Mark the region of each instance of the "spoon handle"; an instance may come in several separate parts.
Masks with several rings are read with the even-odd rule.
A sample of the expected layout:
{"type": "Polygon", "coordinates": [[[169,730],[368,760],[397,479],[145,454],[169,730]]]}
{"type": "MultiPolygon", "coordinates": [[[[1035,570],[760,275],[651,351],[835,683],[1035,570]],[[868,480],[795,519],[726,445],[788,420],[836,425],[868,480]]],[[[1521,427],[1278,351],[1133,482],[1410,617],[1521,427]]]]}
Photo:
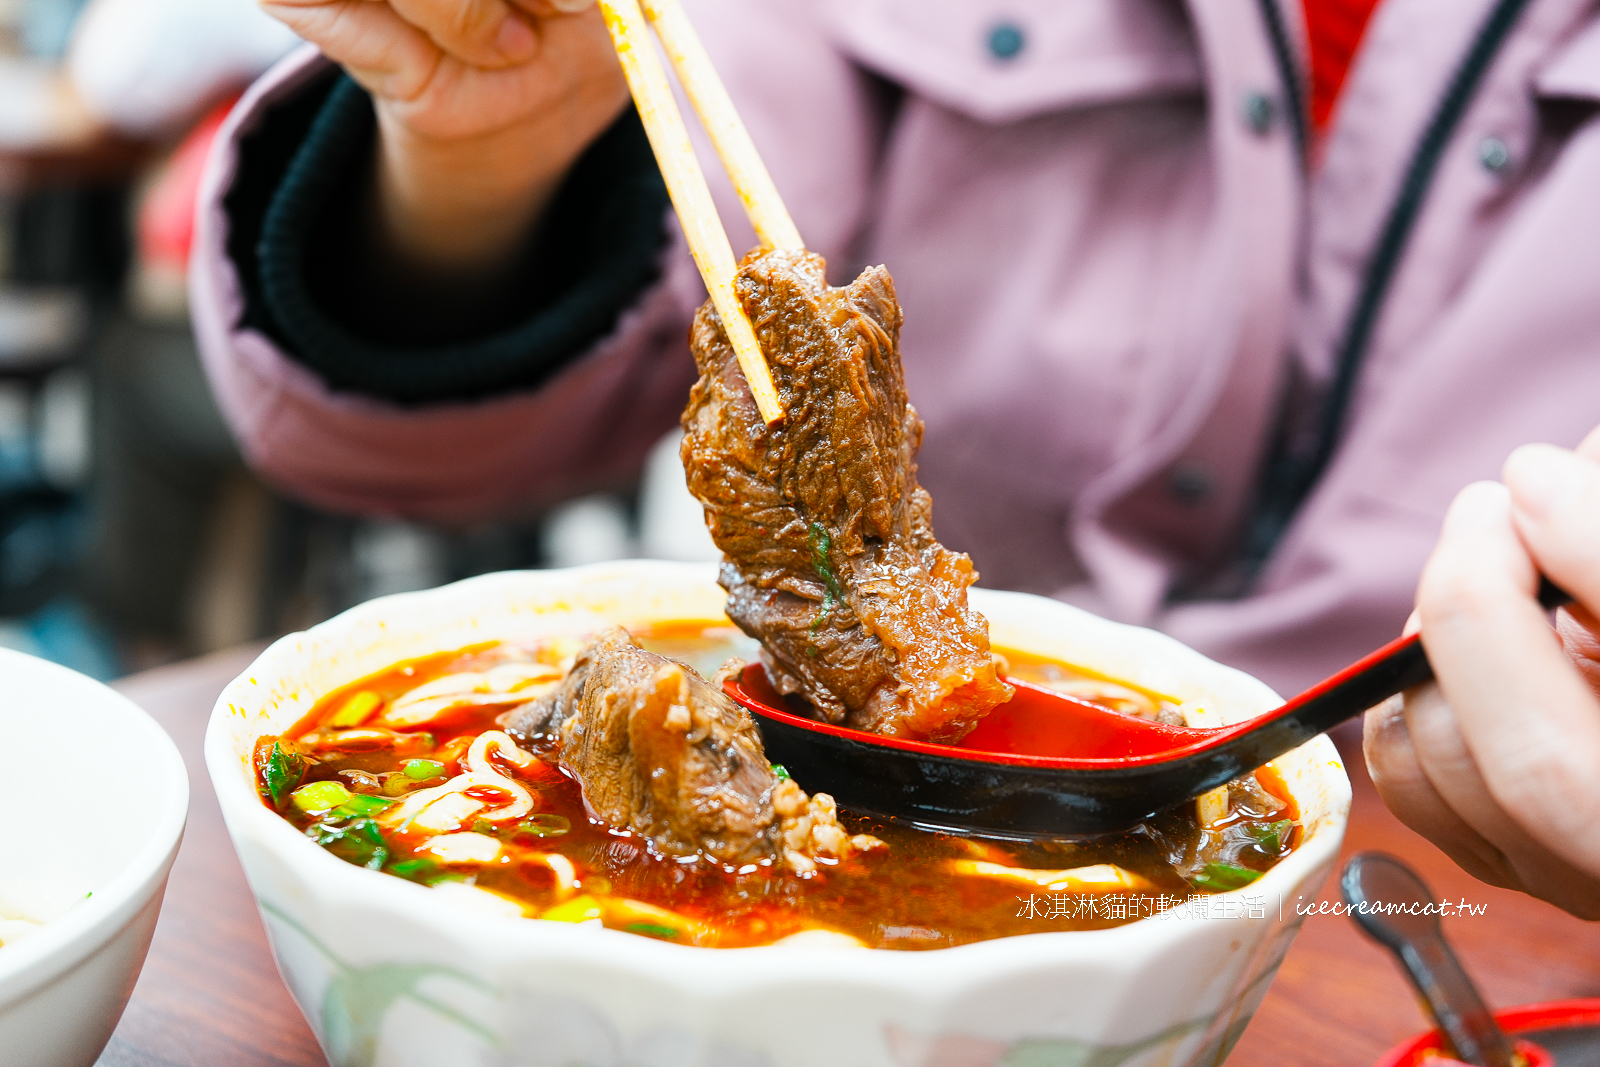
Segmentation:
{"type": "Polygon", "coordinates": [[[1482,1067],[1511,1067],[1514,1061],[1511,1045],[1444,936],[1435,896],[1415,871],[1395,856],[1375,852],[1362,852],[1350,858],[1340,876],[1340,891],[1353,919],[1365,933],[1394,953],[1422,997],[1456,1060],[1482,1067]]]}
{"type": "MultiPolygon", "coordinates": [[[[1328,720],[1319,733],[1407,689],[1431,680],[1435,675],[1417,632],[1392,642],[1287,704],[1286,709],[1299,704],[1309,715],[1328,720]]],[[[1537,598],[1541,606],[1552,611],[1572,601],[1573,597],[1541,575],[1537,598]]]]}
{"type": "Polygon", "coordinates": [[[1434,1019],[1454,1050],[1455,1057],[1465,1063],[1490,1067],[1510,1067],[1514,1062],[1511,1046],[1450,946],[1439,934],[1431,937],[1420,937],[1393,950],[1426,1000],[1434,1019]]]}
{"type": "MultiPolygon", "coordinates": [[[[1418,632],[1395,640],[1258,719],[1239,726],[1239,732],[1209,751],[1205,772],[1189,781],[1188,795],[1194,796],[1272,760],[1399,693],[1435,677],[1418,632]]],[[[1542,577],[1537,601],[1549,611],[1572,601],[1573,597],[1542,577]]]]}

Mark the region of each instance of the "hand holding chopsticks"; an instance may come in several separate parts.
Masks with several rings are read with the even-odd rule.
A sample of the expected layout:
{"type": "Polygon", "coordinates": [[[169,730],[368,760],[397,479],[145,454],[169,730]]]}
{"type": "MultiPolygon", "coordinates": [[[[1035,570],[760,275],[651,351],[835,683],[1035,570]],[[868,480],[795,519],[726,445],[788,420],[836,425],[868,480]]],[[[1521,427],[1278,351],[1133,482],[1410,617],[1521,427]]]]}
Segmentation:
{"type": "Polygon", "coordinates": [[[803,243],[735,109],[677,0],[638,0],[598,0],[638,110],[690,248],[763,418],[770,425],[782,421],[783,411],[761,349],[733,287],[737,265],[662,66],[652,47],[644,18],[648,14],[672,64],[731,179],[763,244],[782,249],[803,249],[803,243]]]}

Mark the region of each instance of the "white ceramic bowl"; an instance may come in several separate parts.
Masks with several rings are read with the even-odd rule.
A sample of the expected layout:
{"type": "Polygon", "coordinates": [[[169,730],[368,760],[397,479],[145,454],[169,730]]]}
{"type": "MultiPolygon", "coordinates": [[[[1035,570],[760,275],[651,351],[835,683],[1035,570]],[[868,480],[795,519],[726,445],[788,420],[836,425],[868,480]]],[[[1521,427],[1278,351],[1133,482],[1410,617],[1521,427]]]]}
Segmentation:
{"type": "Polygon", "coordinates": [[[182,835],[188,807],[188,780],[184,765],[170,738],[138,707],[106,686],[58,665],[0,648],[0,900],[50,921],[26,938],[0,947],[0,1067],[86,1067],[94,1063],[114,1030],[141,969],[157,919],[168,874],[182,835]]]}
{"type": "MultiPolygon", "coordinates": [[[[1315,891],[1336,857],[1349,805],[1349,784],[1333,745],[1321,737],[1277,762],[1302,810],[1309,831],[1303,846],[1244,892],[1209,898],[1205,913],[1186,908],[1105,931],[1032,934],[925,952],[786,946],[723,950],[678,946],[616,931],[468,912],[431,889],[346,864],[312,843],[257,800],[250,764],[255,738],[287,728],[328,691],[409,658],[499,638],[591,633],[603,624],[721,618],[723,598],[711,566],[634,562],[558,571],[492,574],[430,591],[382,598],[275,644],[221,696],[207,735],[206,756],[227,823],[263,913],[281,972],[336,1067],[524,1067],[584,1064],[593,1067],[958,1066],[1217,1064],[1253,1013],[1297,928],[1292,902],[1315,891]]],[[[974,603],[988,616],[996,645],[1061,657],[1243,718],[1278,703],[1269,688],[1151,631],[1116,625],[1042,597],[974,590],[974,603]]]]}

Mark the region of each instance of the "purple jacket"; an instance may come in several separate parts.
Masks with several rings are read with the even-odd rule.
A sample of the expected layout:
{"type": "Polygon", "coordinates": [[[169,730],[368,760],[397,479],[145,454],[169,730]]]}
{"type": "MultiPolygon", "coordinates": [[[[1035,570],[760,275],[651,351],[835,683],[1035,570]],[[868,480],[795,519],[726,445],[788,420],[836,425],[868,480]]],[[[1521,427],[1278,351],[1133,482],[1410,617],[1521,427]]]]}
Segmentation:
{"type": "MultiPolygon", "coordinates": [[[[1510,448],[1533,439],[1571,445],[1600,420],[1600,19],[1591,0],[1532,0],[1496,52],[1446,140],[1375,320],[1336,453],[1244,596],[1205,598],[1237,554],[1276,428],[1309,435],[1382,235],[1423,137],[1495,0],[1383,0],[1371,23],[1313,167],[1302,168],[1282,60],[1304,67],[1298,2],[1276,8],[1286,46],[1275,49],[1263,5],[1242,0],[692,0],[697,23],[810,247],[827,256],[835,283],[878,261],[891,268],[906,313],[902,347],[910,395],[927,422],[920,477],[934,495],[940,539],[972,554],[987,584],[1055,595],[1117,619],[1157,627],[1286,691],[1303,687],[1396,634],[1448,500],[1467,481],[1494,477],[1510,448]],[[904,88],[895,108],[885,109],[884,83],[904,88]]],[[[630,466],[675,420],[694,375],[684,333],[704,290],[679,240],[668,251],[663,274],[602,342],[537,391],[411,408],[334,390],[240,319],[240,284],[221,203],[237,176],[237,139],[266,107],[295,94],[327,61],[302,51],[265,76],[237,107],[209,165],[190,286],[207,370],[249,460],[279,485],[330,508],[450,521],[513,513],[630,466]]],[[[733,194],[708,165],[736,250],[754,243],[733,194]]]]}

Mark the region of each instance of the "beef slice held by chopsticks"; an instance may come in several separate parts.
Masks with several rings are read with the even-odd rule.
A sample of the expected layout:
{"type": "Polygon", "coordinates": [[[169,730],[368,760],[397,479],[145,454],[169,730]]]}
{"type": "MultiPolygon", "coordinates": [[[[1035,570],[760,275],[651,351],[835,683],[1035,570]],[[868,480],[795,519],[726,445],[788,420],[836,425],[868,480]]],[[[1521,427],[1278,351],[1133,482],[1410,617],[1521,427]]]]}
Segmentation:
{"type": "Polygon", "coordinates": [[[805,252],[767,250],[745,257],[735,286],[771,369],[786,420],[770,429],[761,418],[715,311],[708,302],[696,315],[690,338],[700,375],[682,420],[686,435],[681,451],[690,489],[704,506],[711,535],[724,554],[720,583],[728,590],[727,614],[760,643],[767,674],[779,692],[802,694],[826,721],[884,734],[946,741],[960,738],[1013,691],[996,673],[985,619],[968,605],[966,589],[978,579],[968,556],[941,547],[932,533],[930,495],[917,484],[915,459],[924,425],[907,400],[898,346],[901,313],[888,271],[870,267],[847,287],[828,287],[822,257],[805,252]]]}

